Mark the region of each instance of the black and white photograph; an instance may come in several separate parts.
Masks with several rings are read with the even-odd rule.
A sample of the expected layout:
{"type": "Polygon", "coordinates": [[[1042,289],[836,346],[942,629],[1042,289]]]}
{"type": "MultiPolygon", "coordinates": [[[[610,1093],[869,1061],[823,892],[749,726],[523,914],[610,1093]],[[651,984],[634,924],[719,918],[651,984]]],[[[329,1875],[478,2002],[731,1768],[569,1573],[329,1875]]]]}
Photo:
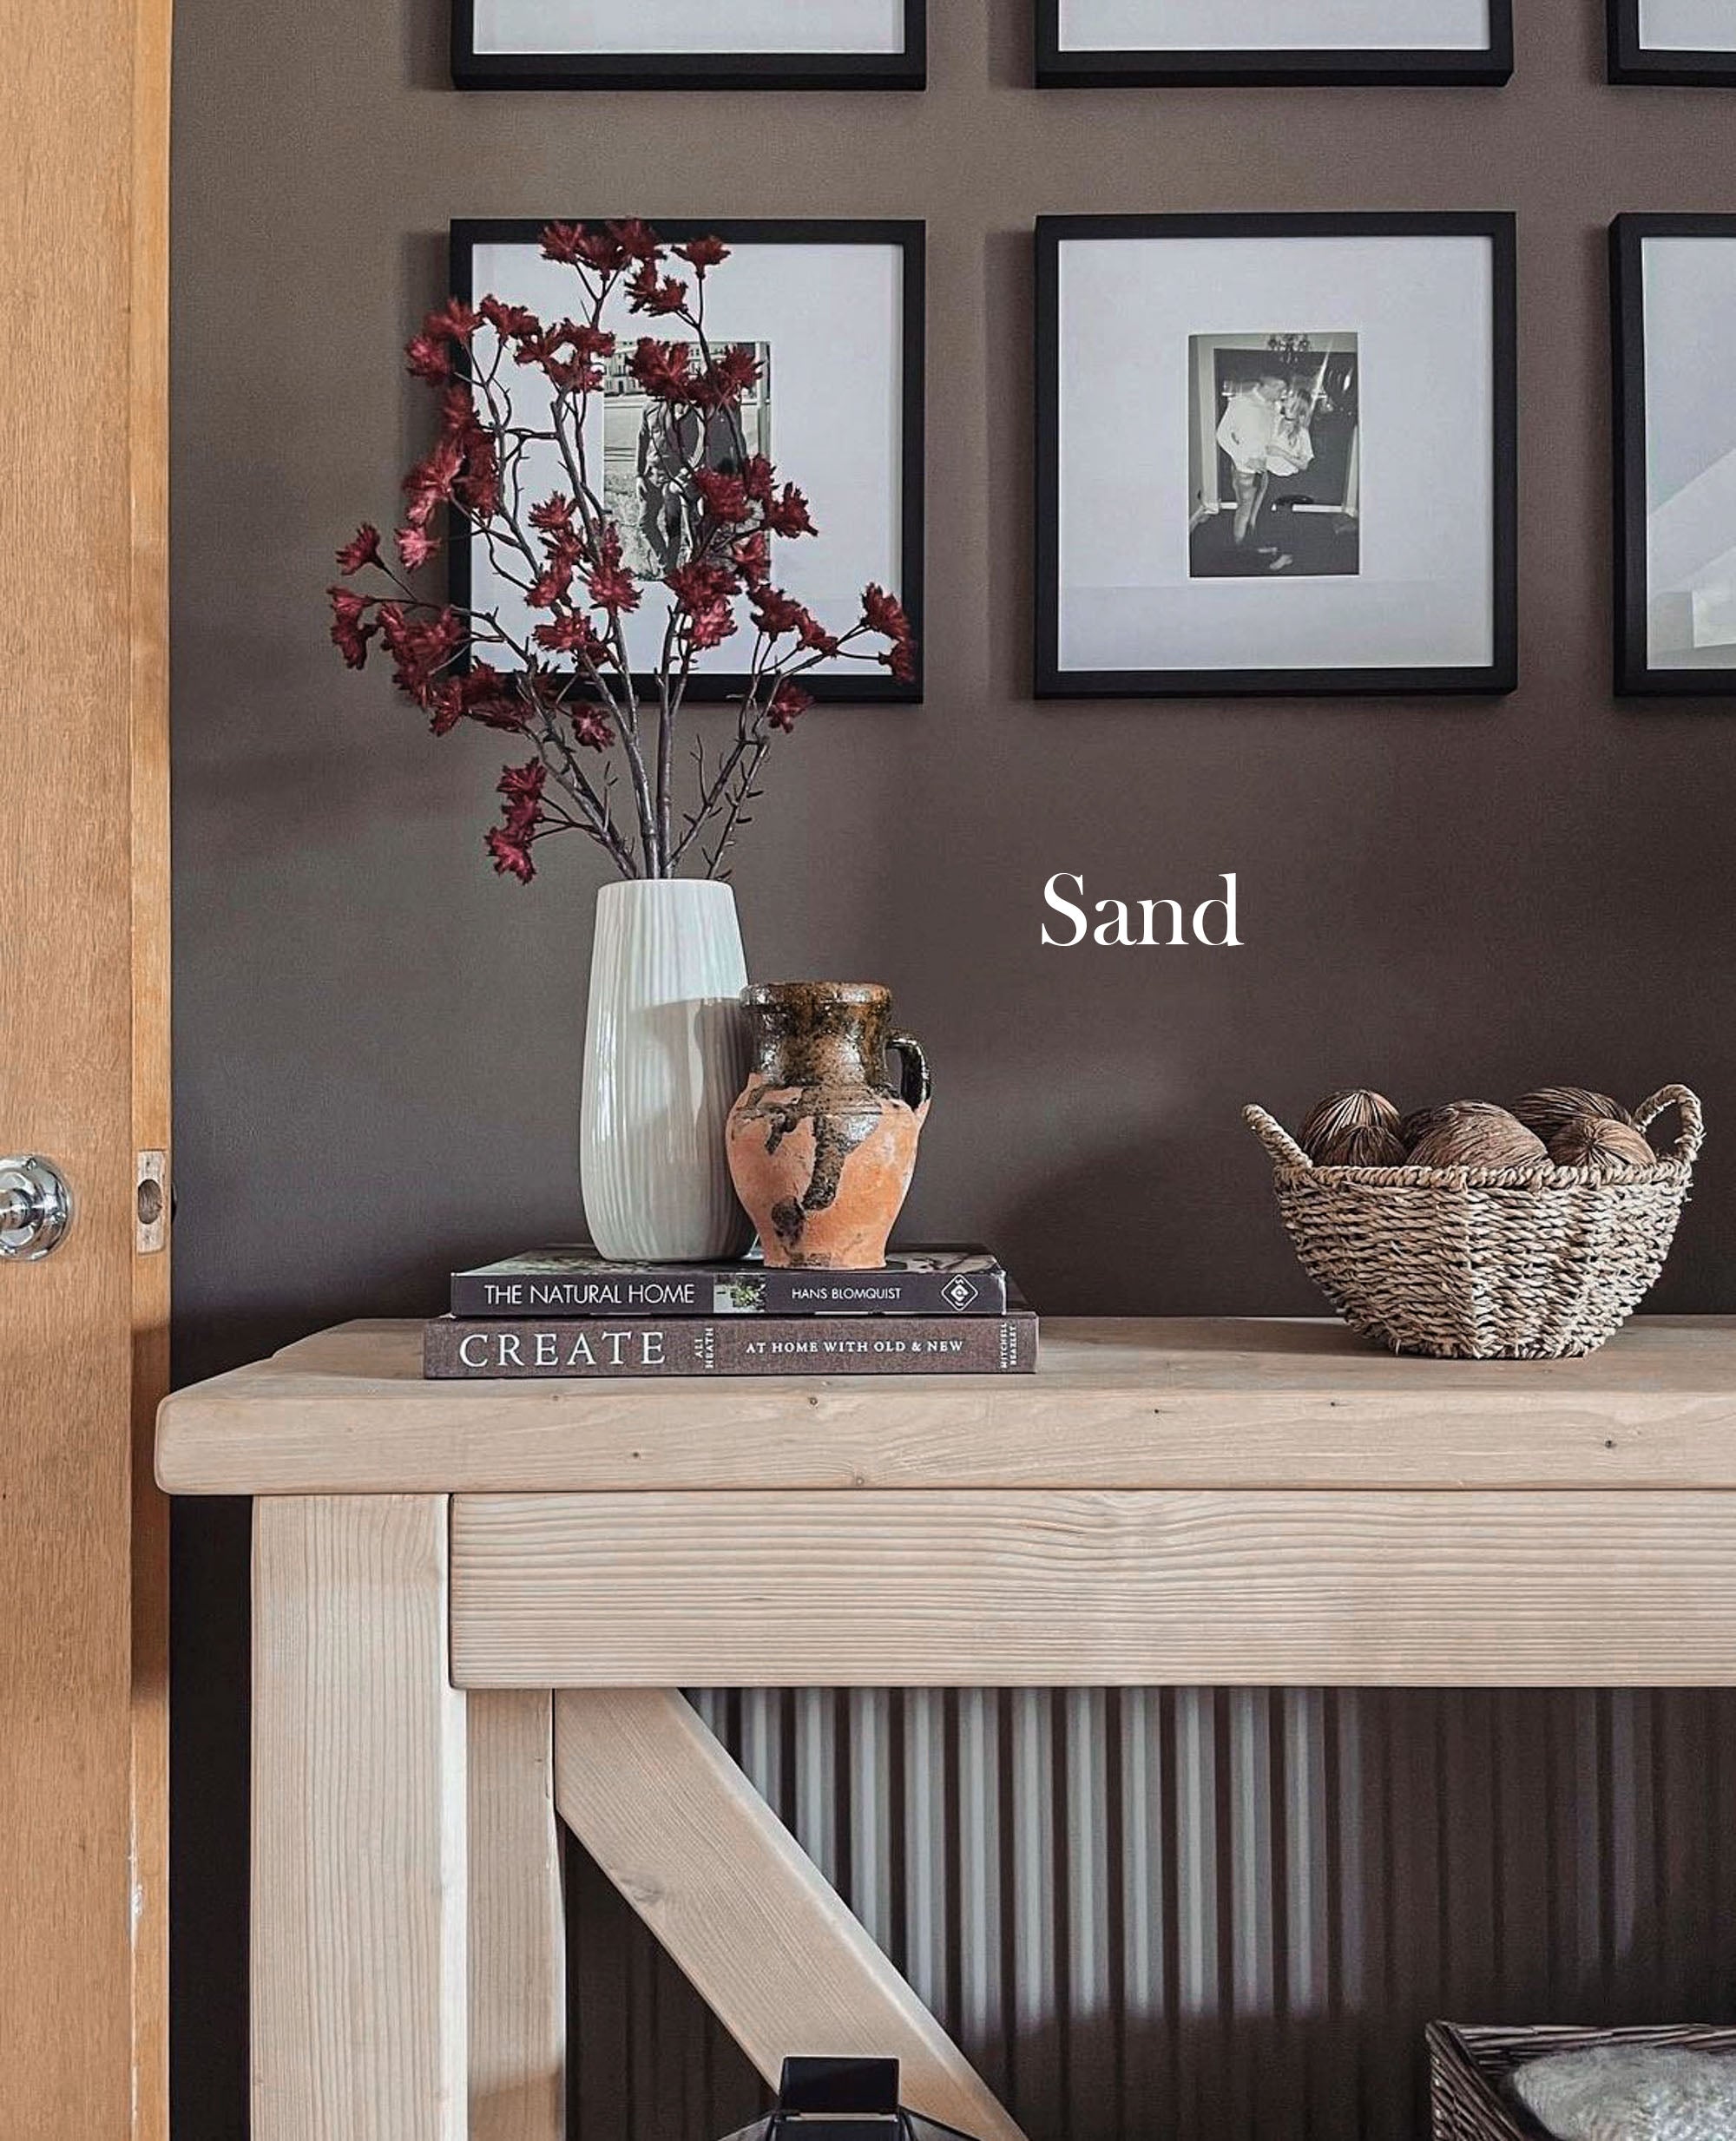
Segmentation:
{"type": "MultiPolygon", "coordinates": [[[[727,270],[707,284],[703,332],[713,361],[732,353],[753,360],[739,416],[700,417],[643,393],[629,365],[641,338],[667,343],[697,361],[692,331],[680,321],[631,310],[623,295],[601,324],[616,338],[586,420],[585,452],[601,478],[627,570],[654,581],[691,548],[700,472],[733,474],[755,456],[775,462],[780,479],[796,480],[812,505],[817,538],[772,537],[776,581],[824,623],[857,616],[867,585],[897,589],[918,638],[923,608],[925,227],[911,220],[670,219],[655,227],[671,246],[713,236],[729,247],[727,270]],[[847,335],[825,323],[848,320],[847,335]]],[[[541,219],[463,220],[451,226],[451,288],[466,302],[490,294],[555,320],[572,309],[571,269],[542,256],[541,219]]],[[[463,530],[450,545],[454,599],[497,613],[524,638],[537,621],[509,565],[463,530]]],[[[831,656],[804,672],[804,686],[819,699],[920,701],[923,690],[920,653],[909,677],[831,656]]],[[[726,699],[744,688],[752,636],[739,634],[696,653],[687,697],[726,699]]],[[[655,585],[621,621],[632,664],[654,670],[668,614],[668,597],[655,585]]],[[[545,432],[549,389],[535,369],[513,365],[509,373],[518,420],[545,432]]],[[[568,480],[551,436],[525,441],[523,481],[557,491],[568,480]]],[[[477,360],[489,363],[492,329],[477,337],[477,360]]]]}
{"type": "Polygon", "coordinates": [[[1716,379],[1712,354],[1736,345],[1736,214],[1623,215],[1611,228],[1616,364],[1617,687],[1627,693],[1736,695],[1736,416],[1716,379]]]}
{"type": "Polygon", "coordinates": [[[1441,86],[1504,83],[1514,69],[1513,0],[1036,0],[1036,76],[1039,87],[1100,87],[1337,84],[1441,86]]]}
{"type": "Polygon", "coordinates": [[[1637,85],[1736,87],[1736,0],[1608,0],[1609,72],[1612,82],[1637,85]]]}
{"type": "Polygon", "coordinates": [[[1194,578],[1354,576],[1359,570],[1358,417],[1359,371],[1356,333],[1279,332],[1265,335],[1194,335],[1189,340],[1190,496],[1189,564],[1194,578]]]}
{"type": "Polygon", "coordinates": [[[1513,218],[1502,213],[1053,216],[1037,224],[1038,402],[1036,691],[1043,697],[1508,692],[1516,681],[1516,400],[1513,218]]]}
{"type": "Polygon", "coordinates": [[[744,89],[922,89],[926,84],[926,0],[453,0],[451,67],[459,89],[694,90],[744,89]]]}
{"type": "MultiPolygon", "coordinates": [[[[727,409],[707,413],[648,397],[633,377],[627,351],[620,349],[602,361],[604,502],[622,537],[622,563],[636,575],[657,577],[692,553],[703,509],[694,479],[698,470],[740,475],[752,456],[775,457],[771,430],[772,355],[769,343],[745,342],[712,349],[710,355],[720,358],[738,350],[752,361],[755,374],[737,410],[727,409]]],[[[696,344],[686,345],[690,369],[699,371],[704,359],[696,344]]]]}

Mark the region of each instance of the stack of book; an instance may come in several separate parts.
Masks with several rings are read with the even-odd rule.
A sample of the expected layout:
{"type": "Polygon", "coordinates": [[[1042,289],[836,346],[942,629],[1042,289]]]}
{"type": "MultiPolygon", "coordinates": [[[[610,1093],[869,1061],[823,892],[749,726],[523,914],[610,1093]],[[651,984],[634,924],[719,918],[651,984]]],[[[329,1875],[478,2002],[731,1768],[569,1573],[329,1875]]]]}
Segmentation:
{"type": "Polygon", "coordinates": [[[424,1374],[428,1378],[599,1377],[838,1374],[1026,1374],[1036,1368],[1037,1320],[989,1251],[968,1245],[895,1251],[880,1270],[823,1271],[770,1267],[754,1259],[695,1266],[609,1263],[585,1247],[558,1247],[453,1274],[450,1310],[424,1328],[424,1374]]]}

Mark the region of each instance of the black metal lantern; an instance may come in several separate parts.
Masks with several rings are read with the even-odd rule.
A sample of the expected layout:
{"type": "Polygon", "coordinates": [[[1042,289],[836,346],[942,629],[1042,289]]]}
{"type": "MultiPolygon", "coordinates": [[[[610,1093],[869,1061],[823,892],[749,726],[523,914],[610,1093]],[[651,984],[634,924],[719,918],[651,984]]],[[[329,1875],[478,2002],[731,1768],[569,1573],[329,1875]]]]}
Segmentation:
{"type": "Polygon", "coordinates": [[[770,2114],[728,2138],[730,2141],[970,2141],[957,2129],[907,2109],[899,2103],[899,2062],[895,2058],[808,2056],[786,2058],[783,2062],[777,2099],[770,2114]]]}

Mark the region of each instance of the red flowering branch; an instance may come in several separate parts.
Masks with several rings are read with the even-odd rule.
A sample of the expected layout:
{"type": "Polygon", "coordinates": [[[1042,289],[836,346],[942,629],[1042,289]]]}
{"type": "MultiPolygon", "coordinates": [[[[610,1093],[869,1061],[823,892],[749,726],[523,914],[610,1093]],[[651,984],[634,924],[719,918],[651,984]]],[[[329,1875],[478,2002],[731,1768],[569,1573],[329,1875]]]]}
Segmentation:
{"type": "Polygon", "coordinates": [[[913,675],[913,635],[901,607],[878,586],[865,589],[858,616],[835,632],[773,581],[773,545],[817,534],[806,497],[749,445],[743,405],[760,380],[751,347],[713,344],[704,325],[707,279],[729,255],[714,237],[667,247],[647,224],[549,225],[541,238],[544,256],[573,269],[574,314],[554,322],[490,296],[472,307],[455,299],[428,316],[406,348],[407,367],[438,397],[435,441],[404,480],[404,510],[388,551],[368,523],[337,555],[343,579],[330,589],[332,638],[350,667],[363,667],[376,642],[392,665],[392,680],[443,734],[466,719],[520,736],[534,755],[501,772],[502,818],[486,837],[496,869],[529,882],[535,844],[558,832],[582,833],[626,876],[668,877],[693,853],[713,877],[760,793],[759,774],[776,737],[791,732],[813,703],[799,680],[824,662],[866,661],[913,675]],[[626,372],[659,418],[662,521],[678,530],[660,574],[635,570],[585,444],[609,364],[626,372]],[[676,737],[700,657],[746,629],[753,634],[732,739],[708,772],[701,742],[694,750],[692,805],[678,804],[676,737]],[[453,528],[468,530],[495,578],[514,590],[532,623],[419,594],[416,577],[435,566],[453,528]],[[656,668],[635,677],[627,623],[650,598],[664,607],[656,668]],[[604,317],[623,310],[686,330],[686,338],[641,338],[623,358],[604,317]],[[533,498],[529,464],[552,449],[564,487],[533,498]],[[617,759],[632,799],[631,823],[618,823],[612,805],[617,759]],[[529,420],[519,417],[511,381],[523,371],[536,384],[529,420]]]}

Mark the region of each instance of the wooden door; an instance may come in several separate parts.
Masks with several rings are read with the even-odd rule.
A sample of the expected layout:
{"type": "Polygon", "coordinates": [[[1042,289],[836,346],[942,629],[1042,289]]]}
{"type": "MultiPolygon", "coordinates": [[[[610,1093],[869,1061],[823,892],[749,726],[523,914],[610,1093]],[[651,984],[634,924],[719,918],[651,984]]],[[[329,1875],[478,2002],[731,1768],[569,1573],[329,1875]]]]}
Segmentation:
{"type": "Polygon", "coordinates": [[[165,1383],[168,1260],[161,1225],[138,1241],[136,1156],[168,1148],[167,956],[166,348],[168,0],[5,0],[0,87],[0,573],[5,628],[0,680],[0,1153],[44,1153],[65,1173],[76,1203],[67,1236],[41,1261],[0,1261],[0,2134],[23,2141],[159,2141],[166,2132],[166,1526],[150,1478],[150,1417],[165,1383]]]}

